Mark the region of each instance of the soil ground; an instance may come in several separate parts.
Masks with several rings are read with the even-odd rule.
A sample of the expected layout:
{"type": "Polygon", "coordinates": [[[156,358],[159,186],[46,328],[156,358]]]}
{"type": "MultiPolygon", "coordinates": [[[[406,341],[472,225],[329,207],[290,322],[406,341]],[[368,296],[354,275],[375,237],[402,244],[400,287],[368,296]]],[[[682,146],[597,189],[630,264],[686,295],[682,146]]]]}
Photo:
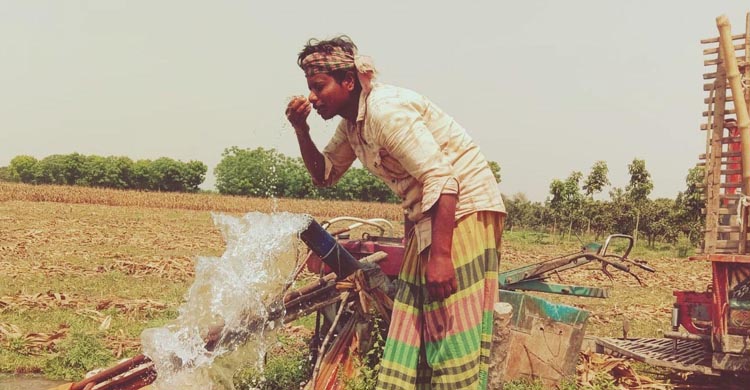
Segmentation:
{"type": "MultiPolygon", "coordinates": [[[[141,205],[120,206],[110,200],[66,202],[46,201],[55,198],[27,199],[15,195],[0,197],[0,353],[0,372],[14,374],[43,373],[50,359],[60,354],[61,344],[71,334],[88,334],[94,337],[117,358],[132,356],[138,352],[140,332],[147,327],[160,326],[173,318],[193,275],[192,264],[196,256],[219,256],[225,248],[220,233],[213,225],[210,212],[172,207],[141,205]]],[[[710,264],[676,257],[669,245],[655,250],[638,248],[631,257],[640,257],[658,270],[654,274],[638,271],[643,284],[639,285],[634,278],[616,271],[611,281],[596,266],[587,266],[564,276],[556,282],[611,288],[608,300],[546,295],[547,299],[591,310],[587,334],[619,338],[622,334],[623,319],[630,323],[630,337],[661,337],[660,331],[669,329],[674,290],[704,291],[711,280],[710,264]]],[[[506,232],[502,255],[502,271],[577,251],[581,245],[577,240],[562,242],[550,235],[524,232],[506,232]]],[[[307,207],[309,212],[321,220],[331,215],[330,205],[321,202],[314,208],[307,207]]],[[[9,380],[27,380],[27,377],[11,378],[0,376],[0,389],[5,389],[9,380]]],[[[689,382],[703,389],[696,381],[715,380],[692,376],[689,382]]],[[[338,209],[343,214],[349,212],[356,216],[356,210],[338,209]]],[[[232,214],[243,213],[233,209],[232,214]]]]}

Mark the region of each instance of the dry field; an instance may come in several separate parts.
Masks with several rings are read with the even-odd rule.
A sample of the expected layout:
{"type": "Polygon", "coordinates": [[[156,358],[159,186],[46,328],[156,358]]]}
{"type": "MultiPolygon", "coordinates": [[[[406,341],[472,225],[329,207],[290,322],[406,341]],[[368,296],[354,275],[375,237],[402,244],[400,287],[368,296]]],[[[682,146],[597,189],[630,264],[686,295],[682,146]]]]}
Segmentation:
{"type": "MultiPolygon", "coordinates": [[[[199,194],[142,193],[72,187],[34,186],[0,183],[0,372],[38,372],[64,339],[78,333],[93,335],[117,356],[132,356],[139,347],[138,335],[146,327],[159,326],[173,317],[192,278],[192,259],[198,256],[219,256],[224,248],[220,233],[212,224],[211,211],[232,213],[284,211],[311,214],[319,220],[344,215],[400,221],[401,213],[397,205],[280,199],[274,200],[199,194]]],[[[568,283],[612,287],[611,298],[604,300],[547,296],[551,300],[586,308],[592,312],[588,333],[619,337],[623,318],[630,320],[630,336],[658,337],[660,330],[668,329],[674,289],[704,290],[710,281],[710,264],[671,257],[663,252],[635,252],[659,271],[655,275],[639,272],[645,285],[641,287],[627,275],[617,275],[611,282],[599,271],[589,268],[562,281],[568,283]]],[[[502,261],[504,270],[576,251],[579,244],[532,244],[519,233],[506,233],[502,261]]]]}

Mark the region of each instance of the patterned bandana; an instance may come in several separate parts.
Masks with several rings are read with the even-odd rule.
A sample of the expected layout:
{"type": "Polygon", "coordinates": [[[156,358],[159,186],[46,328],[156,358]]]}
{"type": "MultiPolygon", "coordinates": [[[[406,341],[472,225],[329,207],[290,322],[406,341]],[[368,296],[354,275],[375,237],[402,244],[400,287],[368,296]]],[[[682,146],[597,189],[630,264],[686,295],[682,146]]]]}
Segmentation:
{"type": "Polygon", "coordinates": [[[357,70],[357,76],[363,89],[367,91],[371,90],[371,81],[375,78],[376,70],[370,57],[349,54],[339,47],[335,47],[331,53],[315,52],[308,55],[303,59],[301,67],[305,73],[306,77],[321,73],[328,73],[333,71],[353,68],[357,70]]]}

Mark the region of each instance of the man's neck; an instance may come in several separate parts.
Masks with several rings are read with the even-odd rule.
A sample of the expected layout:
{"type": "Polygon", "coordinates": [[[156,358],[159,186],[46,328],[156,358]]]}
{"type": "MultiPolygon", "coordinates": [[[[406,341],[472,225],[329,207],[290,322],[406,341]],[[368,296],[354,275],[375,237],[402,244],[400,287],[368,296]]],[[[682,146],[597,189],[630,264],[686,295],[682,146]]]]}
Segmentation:
{"type": "Polygon", "coordinates": [[[353,93],[354,96],[352,97],[344,108],[340,115],[345,119],[349,120],[351,122],[355,122],[357,118],[358,114],[360,95],[360,91],[353,93]]]}

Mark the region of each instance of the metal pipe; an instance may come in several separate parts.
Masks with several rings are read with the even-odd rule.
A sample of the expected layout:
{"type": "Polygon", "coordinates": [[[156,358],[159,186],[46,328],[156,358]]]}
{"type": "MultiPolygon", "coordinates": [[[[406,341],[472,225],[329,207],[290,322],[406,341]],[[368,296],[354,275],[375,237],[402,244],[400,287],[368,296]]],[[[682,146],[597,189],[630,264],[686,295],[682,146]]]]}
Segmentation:
{"type": "Polygon", "coordinates": [[[709,341],[711,336],[705,335],[691,334],[689,333],[681,332],[665,331],[663,334],[665,338],[694,341],[709,341]]]}
{"type": "Polygon", "coordinates": [[[337,276],[338,279],[342,279],[363,268],[362,264],[358,261],[346,250],[337,243],[336,239],[327,232],[318,222],[313,219],[308,227],[300,233],[300,237],[304,243],[330,267],[337,276]]]}

